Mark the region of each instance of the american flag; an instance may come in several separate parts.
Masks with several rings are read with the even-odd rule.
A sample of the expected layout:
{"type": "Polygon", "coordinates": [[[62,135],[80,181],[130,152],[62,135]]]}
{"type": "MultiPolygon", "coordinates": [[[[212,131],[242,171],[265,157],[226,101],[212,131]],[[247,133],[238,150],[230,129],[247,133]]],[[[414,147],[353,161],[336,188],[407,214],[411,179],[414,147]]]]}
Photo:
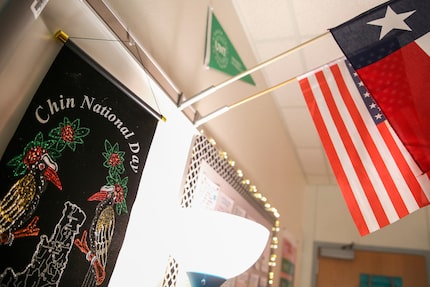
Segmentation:
{"type": "Polygon", "coordinates": [[[347,60],[339,60],[298,78],[299,83],[308,107],[337,180],[353,219],[361,235],[365,235],[392,223],[424,206],[429,204],[430,194],[430,180],[427,175],[423,174],[403,145],[360,79],[347,60]]]}

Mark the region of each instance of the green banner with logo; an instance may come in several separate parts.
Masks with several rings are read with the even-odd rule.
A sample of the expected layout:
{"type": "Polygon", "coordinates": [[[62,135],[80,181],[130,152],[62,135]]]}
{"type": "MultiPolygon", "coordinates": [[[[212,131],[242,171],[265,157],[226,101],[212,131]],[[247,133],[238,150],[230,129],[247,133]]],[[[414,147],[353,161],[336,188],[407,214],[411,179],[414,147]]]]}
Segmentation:
{"type": "MultiPolygon", "coordinates": [[[[205,54],[205,63],[208,67],[216,69],[232,76],[237,75],[247,70],[241,59],[227,35],[213,12],[210,10],[208,14],[208,21],[206,38],[207,42],[205,54]]],[[[240,79],[255,86],[254,81],[250,75],[247,75],[240,79]]]]}

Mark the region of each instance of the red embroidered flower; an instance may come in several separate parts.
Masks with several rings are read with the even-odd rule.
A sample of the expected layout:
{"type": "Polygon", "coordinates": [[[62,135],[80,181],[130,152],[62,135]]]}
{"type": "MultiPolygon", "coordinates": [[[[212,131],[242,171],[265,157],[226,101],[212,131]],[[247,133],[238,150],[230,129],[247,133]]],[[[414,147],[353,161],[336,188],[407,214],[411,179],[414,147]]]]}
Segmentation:
{"type": "Polygon", "coordinates": [[[55,128],[50,131],[49,137],[56,141],[55,147],[58,152],[62,152],[66,147],[70,148],[73,151],[75,151],[78,144],[84,144],[83,138],[89,135],[90,129],[80,126],[80,119],[76,119],[71,122],[66,116],[63,121],[59,123],[59,125],[55,128]]]}
{"type": "Polygon", "coordinates": [[[124,199],[124,190],[122,186],[120,184],[116,183],[114,184],[115,192],[114,190],[115,196],[115,202],[118,203],[122,202],[124,199]]]}
{"type": "Polygon", "coordinates": [[[109,165],[112,165],[110,166],[115,167],[119,165],[120,164],[122,164],[122,161],[118,153],[112,153],[110,156],[109,161],[108,159],[109,165]]]}
{"type": "Polygon", "coordinates": [[[75,132],[72,126],[70,125],[66,125],[61,128],[61,136],[62,140],[63,140],[70,143],[71,142],[73,142],[75,134],[75,132]]]}
{"type": "Polygon", "coordinates": [[[34,146],[36,147],[32,147],[30,150],[29,149],[25,155],[23,160],[26,166],[29,167],[35,163],[40,160],[43,154],[47,153],[47,150],[39,146],[34,146]]]}

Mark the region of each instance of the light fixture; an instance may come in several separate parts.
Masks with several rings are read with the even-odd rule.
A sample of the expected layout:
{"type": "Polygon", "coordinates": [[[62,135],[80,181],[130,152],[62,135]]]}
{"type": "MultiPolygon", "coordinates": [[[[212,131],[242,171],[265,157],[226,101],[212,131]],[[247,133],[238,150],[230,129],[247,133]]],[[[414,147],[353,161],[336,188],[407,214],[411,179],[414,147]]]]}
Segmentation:
{"type": "Polygon", "coordinates": [[[181,208],[176,214],[174,224],[175,234],[172,251],[172,255],[187,274],[193,287],[215,287],[220,286],[223,282],[244,272],[252,266],[258,259],[267,245],[269,236],[269,230],[260,224],[242,217],[222,212],[210,210],[205,210],[197,208],[181,208]]]}

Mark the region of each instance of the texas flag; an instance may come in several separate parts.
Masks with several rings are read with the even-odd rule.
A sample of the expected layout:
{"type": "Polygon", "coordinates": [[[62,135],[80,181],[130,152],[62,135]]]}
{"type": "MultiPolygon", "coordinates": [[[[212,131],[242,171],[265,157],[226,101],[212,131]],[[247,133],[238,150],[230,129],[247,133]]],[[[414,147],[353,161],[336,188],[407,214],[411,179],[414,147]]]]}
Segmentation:
{"type": "Polygon", "coordinates": [[[374,8],[331,30],[333,36],[357,72],[376,102],[407,149],[423,173],[430,173],[430,19],[430,0],[393,0],[374,8]]]}

